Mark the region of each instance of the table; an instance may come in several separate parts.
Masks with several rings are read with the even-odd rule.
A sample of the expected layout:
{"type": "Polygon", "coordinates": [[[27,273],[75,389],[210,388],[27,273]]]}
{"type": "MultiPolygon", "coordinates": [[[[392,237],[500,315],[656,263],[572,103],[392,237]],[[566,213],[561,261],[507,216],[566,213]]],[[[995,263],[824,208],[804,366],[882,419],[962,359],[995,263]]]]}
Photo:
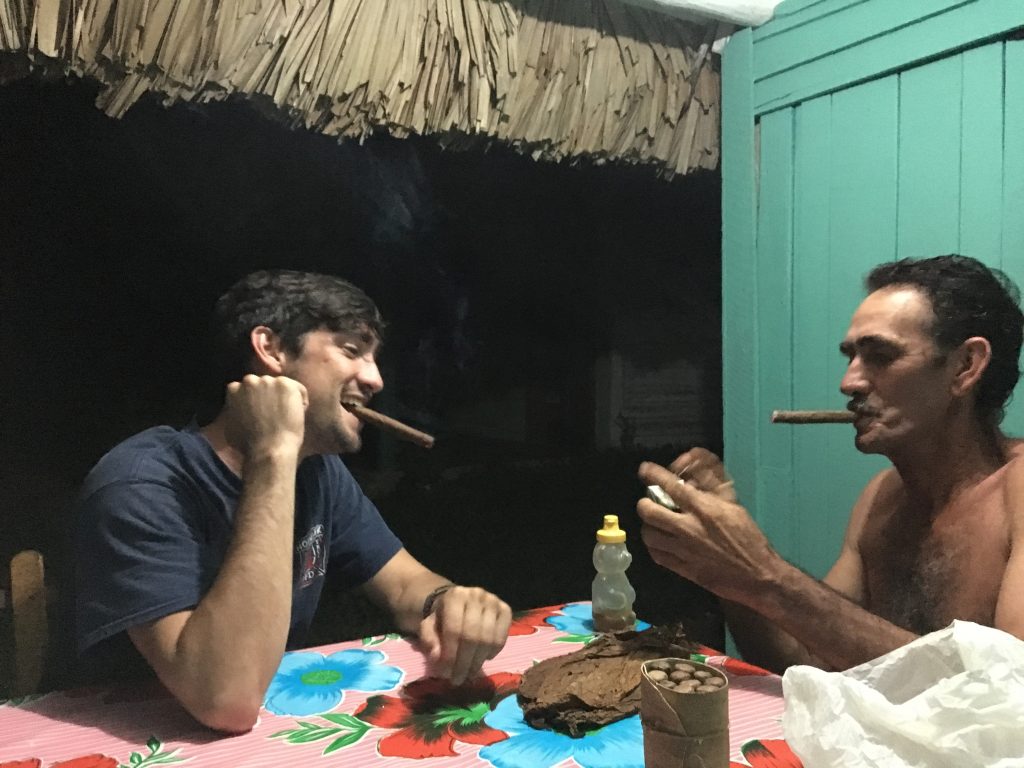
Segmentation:
{"type": "MultiPolygon", "coordinates": [[[[591,768],[641,768],[643,764],[642,730],[637,715],[577,738],[527,727],[514,695],[524,670],[536,661],[574,651],[594,637],[589,602],[546,607],[516,614],[506,648],[484,666],[485,677],[457,689],[428,673],[424,658],[411,641],[392,634],[287,653],[268,690],[258,722],[250,733],[224,737],[197,724],[157,682],[64,691],[9,700],[0,705],[0,768],[146,768],[159,765],[216,766],[356,766],[540,768],[547,766],[591,768]]],[[[781,678],[704,647],[693,657],[724,669],[730,680],[730,735],[733,766],[802,768],[782,739],[780,719],[783,709],[781,678]]]]}

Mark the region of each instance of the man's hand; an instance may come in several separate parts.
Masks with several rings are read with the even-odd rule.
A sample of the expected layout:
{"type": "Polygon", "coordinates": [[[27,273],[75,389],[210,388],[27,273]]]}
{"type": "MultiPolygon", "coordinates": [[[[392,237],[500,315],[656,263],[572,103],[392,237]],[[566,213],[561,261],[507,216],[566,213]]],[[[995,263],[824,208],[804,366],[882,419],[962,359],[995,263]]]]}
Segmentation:
{"type": "Polygon", "coordinates": [[[703,491],[711,493],[728,502],[737,502],[733,481],[718,456],[704,448],[697,447],[680,455],[669,465],[669,470],[689,484],[703,491]]]}
{"type": "Polygon", "coordinates": [[[732,484],[716,456],[700,448],[683,455],[671,465],[683,474],[684,483],[679,475],[653,463],[642,463],[638,476],[647,485],[660,485],[681,509],[676,513],[648,499],[639,500],[637,510],[643,523],[642,538],[655,562],[729,600],[746,603],[774,578],[775,566],[783,563],[745,509],[737,503],[732,484]]]}
{"type": "Polygon", "coordinates": [[[226,440],[245,457],[278,450],[299,450],[303,441],[305,408],[308,401],[307,391],[301,383],[285,376],[259,376],[248,374],[240,381],[227,384],[224,414],[226,440]]]}
{"type": "Polygon", "coordinates": [[[511,620],[511,611],[508,605],[496,596],[478,587],[453,586],[435,602],[433,611],[420,623],[419,635],[429,661],[441,676],[448,678],[454,685],[459,685],[478,674],[484,662],[496,656],[505,644],[511,620]]]}

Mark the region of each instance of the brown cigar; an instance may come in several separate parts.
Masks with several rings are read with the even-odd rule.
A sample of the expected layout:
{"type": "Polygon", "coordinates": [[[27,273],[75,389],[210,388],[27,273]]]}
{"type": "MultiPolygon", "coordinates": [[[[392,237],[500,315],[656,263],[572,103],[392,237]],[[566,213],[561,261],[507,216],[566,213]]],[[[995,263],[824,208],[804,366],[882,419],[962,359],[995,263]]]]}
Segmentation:
{"type": "Polygon", "coordinates": [[[806,424],[851,423],[855,420],[855,414],[847,410],[774,410],[771,415],[771,423],[806,424]]]}
{"type": "Polygon", "coordinates": [[[433,436],[413,428],[399,421],[361,405],[347,403],[343,403],[344,407],[354,414],[361,421],[383,429],[404,440],[412,442],[425,448],[431,448],[435,440],[433,436]]]}

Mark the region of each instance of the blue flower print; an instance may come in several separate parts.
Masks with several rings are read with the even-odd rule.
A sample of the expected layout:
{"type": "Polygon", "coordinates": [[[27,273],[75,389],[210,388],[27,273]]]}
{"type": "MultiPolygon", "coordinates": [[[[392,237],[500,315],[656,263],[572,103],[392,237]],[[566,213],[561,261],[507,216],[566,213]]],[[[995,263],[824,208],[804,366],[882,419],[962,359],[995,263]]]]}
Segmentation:
{"type": "Polygon", "coordinates": [[[534,729],[525,722],[522,711],[515,696],[511,695],[502,700],[484,719],[487,725],[508,734],[508,739],[487,746],[480,750],[479,756],[497,768],[534,768],[558,765],[570,757],[582,768],[643,768],[644,762],[642,728],[638,714],[616,722],[577,738],[547,730],[534,729]]]}
{"type": "Polygon", "coordinates": [[[286,654],[269,686],[264,703],[264,708],[277,715],[303,716],[327,712],[340,705],[346,689],[372,692],[392,690],[400,683],[403,674],[401,668],[382,664],[386,656],[382,652],[374,650],[349,649],[326,655],[314,652],[295,652],[286,654]]]}
{"type": "MultiPolygon", "coordinates": [[[[571,603],[564,606],[561,610],[561,615],[555,615],[547,618],[546,622],[557,629],[585,642],[583,639],[594,635],[595,631],[592,618],[592,608],[590,603],[571,603]]],[[[643,630],[649,628],[650,624],[641,620],[637,620],[634,626],[634,630],[643,630]]]]}

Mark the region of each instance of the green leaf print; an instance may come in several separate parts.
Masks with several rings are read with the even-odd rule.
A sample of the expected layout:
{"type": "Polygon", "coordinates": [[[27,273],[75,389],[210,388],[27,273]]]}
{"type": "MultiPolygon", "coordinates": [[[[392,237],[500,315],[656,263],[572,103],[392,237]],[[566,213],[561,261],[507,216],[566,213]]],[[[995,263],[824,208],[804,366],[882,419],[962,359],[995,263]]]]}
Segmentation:
{"type": "Polygon", "coordinates": [[[456,723],[463,725],[472,725],[478,723],[491,711],[487,702],[479,702],[468,707],[443,709],[438,711],[433,719],[433,724],[439,727],[456,723]]]}
{"type": "Polygon", "coordinates": [[[335,751],[351,745],[359,741],[365,733],[367,728],[360,732],[353,731],[339,738],[333,742],[324,750],[323,754],[326,755],[335,751]]]}
{"type": "Polygon", "coordinates": [[[373,646],[381,644],[386,641],[400,639],[401,635],[397,633],[387,633],[387,634],[379,636],[366,637],[362,639],[362,646],[373,646]]]}
{"type": "Polygon", "coordinates": [[[367,724],[352,715],[344,713],[333,713],[321,715],[323,718],[335,724],[354,729],[367,729],[367,724]]]}
{"type": "Polygon", "coordinates": [[[578,643],[589,644],[595,637],[595,635],[589,634],[569,634],[555,638],[553,642],[578,643]]]}
{"type": "Polygon", "coordinates": [[[325,720],[340,727],[327,726],[307,721],[296,721],[297,728],[281,731],[271,734],[270,738],[283,738],[288,744],[306,744],[337,736],[339,736],[327,746],[322,754],[328,754],[357,742],[364,736],[371,726],[348,714],[342,713],[333,713],[320,716],[325,720]]]}
{"type": "Polygon", "coordinates": [[[163,743],[153,735],[145,742],[150,754],[144,755],[138,752],[132,752],[129,756],[129,761],[127,765],[122,763],[118,768],[146,768],[150,766],[183,762],[188,759],[176,756],[181,748],[168,752],[163,752],[163,743]]]}

